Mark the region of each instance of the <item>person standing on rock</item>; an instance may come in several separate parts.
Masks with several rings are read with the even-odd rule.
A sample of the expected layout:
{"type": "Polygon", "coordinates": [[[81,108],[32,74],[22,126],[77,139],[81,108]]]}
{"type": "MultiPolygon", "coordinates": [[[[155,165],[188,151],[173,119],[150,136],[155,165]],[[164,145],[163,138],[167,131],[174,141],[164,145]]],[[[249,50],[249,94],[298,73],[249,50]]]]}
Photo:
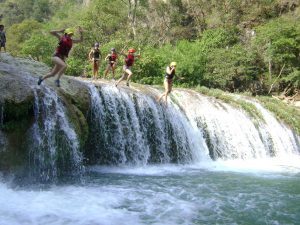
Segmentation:
{"type": "Polygon", "coordinates": [[[74,34],[74,30],[71,28],[56,30],[51,31],[50,34],[51,34],[58,38],[59,42],[55,52],[52,58],[52,62],[54,63],[54,66],[50,73],[49,73],[43,77],[39,77],[38,84],[39,85],[46,79],[55,76],[57,73],[57,78],[55,81],[56,86],[60,88],[60,79],[67,67],[67,65],[65,61],[68,56],[71,49],[73,45],[73,43],[79,43],[83,41],[83,30],[79,26],[78,31],[80,35],[80,39],[73,39],[72,37],[74,34]]]}
{"type": "Polygon", "coordinates": [[[163,97],[165,97],[165,101],[167,104],[167,97],[170,92],[171,92],[173,83],[173,79],[175,75],[177,63],[175,62],[171,62],[169,66],[167,66],[166,71],[164,82],[165,92],[158,98],[158,102],[160,102],[163,97]]]}
{"type": "Polygon", "coordinates": [[[0,27],[0,53],[2,48],[4,49],[4,52],[6,52],[6,35],[4,29],[4,25],[1,24],[0,27]]]}
{"type": "Polygon", "coordinates": [[[98,75],[98,73],[100,65],[100,61],[102,56],[101,52],[99,48],[100,45],[97,41],[94,45],[94,46],[89,53],[89,59],[92,63],[93,69],[93,79],[97,79],[98,75]]]}
{"type": "Polygon", "coordinates": [[[108,61],[108,64],[104,74],[104,78],[106,78],[107,75],[110,70],[112,71],[112,79],[115,80],[115,70],[117,62],[117,60],[118,56],[115,48],[112,48],[111,51],[111,53],[106,56],[105,61],[108,61]]]}

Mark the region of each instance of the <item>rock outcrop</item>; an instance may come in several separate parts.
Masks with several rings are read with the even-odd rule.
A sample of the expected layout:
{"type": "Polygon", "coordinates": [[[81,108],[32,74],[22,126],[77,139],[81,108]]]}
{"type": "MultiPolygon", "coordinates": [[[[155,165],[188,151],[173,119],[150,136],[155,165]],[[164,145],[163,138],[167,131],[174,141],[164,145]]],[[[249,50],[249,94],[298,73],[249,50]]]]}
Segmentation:
{"type": "Polygon", "coordinates": [[[0,91],[1,89],[0,101],[0,170],[5,171],[13,170],[24,164],[29,150],[27,145],[26,134],[32,127],[36,117],[38,101],[43,98],[45,94],[43,88],[48,87],[56,92],[66,109],[66,114],[74,129],[79,140],[80,150],[84,145],[88,136],[88,127],[86,117],[88,115],[90,98],[87,86],[80,81],[65,76],[62,80],[62,88],[56,88],[52,79],[47,80],[40,86],[37,85],[37,79],[48,72],[50,68],[41,63],[27,59],[14,58],[7,54],[1,53],[0,60],[0,91]]]}

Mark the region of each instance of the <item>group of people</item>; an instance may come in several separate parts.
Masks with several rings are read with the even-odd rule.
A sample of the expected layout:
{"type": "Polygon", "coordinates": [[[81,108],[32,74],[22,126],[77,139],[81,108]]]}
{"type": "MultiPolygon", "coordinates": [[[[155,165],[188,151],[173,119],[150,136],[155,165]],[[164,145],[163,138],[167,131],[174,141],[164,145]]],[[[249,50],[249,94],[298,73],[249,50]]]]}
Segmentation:
{"type": "MultiPolygon", "coordinates": [[[[100,49],[99,50],[100,45],[97,41],[94,46],[89,53],[89,59],[92,64],[93,70],[93,79],[96,79],[98,76],[99,69],[102,56],[100,49]]],[[[104,60],[108,62],[104,75],[104,78],[106,78],[109,71],[112,71],[112,79],[115,80],[115,71],[117,63],[118,53],[117,53],[115,48],[111,48],[111,53],[106,56],[104,60]]]]}
{"type": "MultiPolygon", "coordinates": [[[[57,79],[55,81],[56,86],[60,88],[60,79],[62,75],[67,67],[66,60],[72,47],[74,43],[79,43],[83,41],[83,31],[80,26],[77,31],[80,35],[79,39],[72,38],[75,32],[72,28],[63,29],[59,30],[54,30],[50,32],[53,35],[58,38],[59,42],[52,59],[54,66],[50,72],[44,76],[39,77],[38,84],[39,86],[46,79],[53,76],[57,75],[57,79]]],[[[123,68],[123,74],[120,79],[115,82],[115,86],[117,87],[121,81],[126,80],[126,85],[129,86],[129,82],[133,74],[131,69],[134,63],[136,57],[141,57],[140,48],[138,53],[131,47],[126,55],[124,52],[125,47],[118,53],[115,48],[111,48],[111,53],[106,56],[105,61],[109,62],[104,73],[104,79],[107,75],[111,69],[113,79],[115,79],[115,72],[118,56],[121,55],[125,57],[123,68]]],[[[172,89],[173,79],[175,75],[176,67],[176,62],[171,62],[166,69],[166,73],[164,81],[165,92],[157,99],[160,102],[163,97],[165,98],[165,102],[167,102],[167,97],[172,89]]],[[[99,48],[100,44],[97,42],[91,50],[88,55],[89,59],[92,63],[93,67],[93,78],[97,77],[99,69],[102,56],[99,48]]]]}
{"type": "Polygon", "coordinates": [[[1,24],[0,27],[0,53],[3,47],[4,53],[6,50],[6,35],[4,29],[4,25],[1,24]]]}
{"type": "MultiPolygon", "coordinates": [[[[135,49],[130,49],[129,48],[127,56],[124,52],[125,46],[121,51],[120,53],[117,52],[115,48],[111,48],[111,53],[106,56],[104,60],[108,63],[104,73],[104,78],[106,78],[110,70],[111,72],[112,70],[112,79],[115,80],[115,71],[117,64],[118,55],[121,55],[125,57],[125,59],[123,67],[123,74],[121,78],[115,83],[115,86],[119,86],[118,85],[121,81],[126,79],[126,85],[129,86],[129,81],[133,74],[131,68],[133,65],[136,57],[140,57],[140,50],[139,48],[139,53],[136,54],[136,53],[135,49]]],[[[97,41],[94,46],[89,53],[89,59],[92,64],[93,70],[93,79],[96,79],[98,75],[100,64],[100,63],[102,56],[100,49],[99,50],[100,45],[97,41]]]]}

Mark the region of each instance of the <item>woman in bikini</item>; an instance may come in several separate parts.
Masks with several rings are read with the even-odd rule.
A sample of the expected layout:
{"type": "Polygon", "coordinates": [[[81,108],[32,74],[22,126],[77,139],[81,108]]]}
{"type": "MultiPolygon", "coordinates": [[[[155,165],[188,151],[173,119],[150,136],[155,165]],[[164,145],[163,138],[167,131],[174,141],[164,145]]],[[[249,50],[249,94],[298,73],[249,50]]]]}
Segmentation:
{"type": "Polygon", "coordinates": [[[116,51],[115,48],[112,48],[111,51],[111,53],[106,56],[105,61],[108,61],[108,64],[104,74],[104,78],[106,78],[107,75],[110,70],[112,71],[112,79],[115,80],[115,72],[117,61],[118,56],[116,51]]]}
{"type": "Polygon", "coordinates": [[[165,97],[165,101],[167,104],[167,97],[169,93],[170,93],[172,89],[173,81],[174,75],[175,77],[177,63],[175,62],[171,62],[169,66],[167,66],[166,71],[164,82],[164,84],[165,92],[158,98],[158,102],[160,102],[163,97],[165,97]]]}

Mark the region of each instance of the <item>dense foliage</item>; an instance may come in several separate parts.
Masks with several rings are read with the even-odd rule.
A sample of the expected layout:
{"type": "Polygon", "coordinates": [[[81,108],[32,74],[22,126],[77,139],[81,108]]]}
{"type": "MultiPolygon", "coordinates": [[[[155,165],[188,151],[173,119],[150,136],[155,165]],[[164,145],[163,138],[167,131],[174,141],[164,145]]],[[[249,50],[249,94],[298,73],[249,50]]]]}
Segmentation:
{"type": "MultiPolygon", "coordinates": [[[[87,59],[87,55],[94,42],[99,41],[101,45],[101,50],[104,57],[108,54],[111,47],[115,47],[119,51],[125,47],[141,48],[142,56],[135,64],[133,81],[148,84],[161,84],[166,65],[172,61],[177,61],[178,67],[176,85],[191,87],[199,85],[231,91],[250,91],[255,94],[269,94],[273,91],[286,93],[293,96],[300,88],[300,19],[300,0],[155,0],[8,0],[0,0],[0,7],[1,23],[5,25],[7,36],[7,43],[8,51],[15,55],[29,56],[36,59],[50,64],[50,58],[57,43],[57,39],[49,34],[49,30],[82,26],[84,30],[84,42],[75,46],[68,60],[69,65],[67,73],[76,76],[91,72],[91,67],[87,59]]],[[[101,74],[105,68],[105,62],[102,60],[101,74]]],[[[120,61],[118,69],[119,76],[121,72],[120,61]]]]}

